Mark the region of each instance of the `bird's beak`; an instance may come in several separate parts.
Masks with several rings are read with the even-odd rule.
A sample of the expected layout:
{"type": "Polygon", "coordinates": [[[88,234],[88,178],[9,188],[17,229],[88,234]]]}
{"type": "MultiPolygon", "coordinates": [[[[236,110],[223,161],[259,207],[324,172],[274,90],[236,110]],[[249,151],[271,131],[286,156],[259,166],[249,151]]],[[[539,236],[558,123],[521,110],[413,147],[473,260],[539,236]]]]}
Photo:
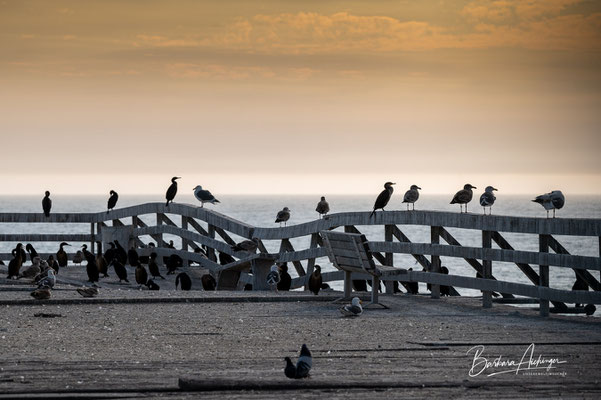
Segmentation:
{"type": "Polygon", "coordinates": [[[422,188],[420,187],[417,188],[420,190],[422,190],[422,188]]]}
{"type": "Polygon", "coordinates": [[[498,191],[499,190],[495,188],[491,189],[494,191],[498,191]]]}
{"type": "Polygon", "coordinates": [[[361,299],[360,302],[361,305],[363,303],[361,299]]]}

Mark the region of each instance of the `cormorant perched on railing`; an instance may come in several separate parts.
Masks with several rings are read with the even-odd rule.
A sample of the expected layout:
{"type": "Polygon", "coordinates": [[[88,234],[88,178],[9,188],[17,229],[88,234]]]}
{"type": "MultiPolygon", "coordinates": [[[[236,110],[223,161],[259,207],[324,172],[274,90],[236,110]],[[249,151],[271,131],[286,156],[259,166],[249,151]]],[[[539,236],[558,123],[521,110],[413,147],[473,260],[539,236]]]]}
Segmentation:
{"type": "Polygon", "coordinates": [[[50,192],[49,191],[45,191],[45,196],[42,200],[42,205],[43,211],[45,216],[48,217],[50,216],[50,212],[52,205],[52,200],[48,197],[50,196],[50,192]]]}
{"type": "Polygon", "coordinates": [[[391,182],[386,182],[384,185],[384,190],[380,193],[375,202],[372,213],[370,214],[370,218],[375,214],[376,209],[382,209],[384,212],[384,208],[388,203],[393,193],[392,185],[396,184],[391,182]]]}
{"type": "Polygon", "coordinates": [[[467,204],[472,200],[473,194],[472,189],[476,189],[476,187],[469,184],[465,184],[463,189],[457,192],[454,196],[450,203],[451,204],[460,204],[460,213],[463,212],[462,204],[465,204],[465,211],[467,214],[467,204]]]}
{"type": "Polygon", "coordinates": [[[118,193],[113,190],[110,191],[110,196],[108,200],[107,207],[107,215],[111,209],[112,210],[115,207],[118,200],[118,193]]]}
{"type": "Polygon", "coordinates": [[[411,185],[410,190],[407,191],[404,196],[403,203],[407,203],[407,210],[409,210],[409,204],[412,204],[412,210],[415,210],[415,203],[419,198],[419,191],[417,191],[422,189],[419,186],[415,185],[411,185]]]}
{"type": "Polygon", "coordinates": [[[166,206],[169,206],[169,203],[172,202],[176,195],[177,191],[177,184],[176,180],[182,178],[180,177],[173,177],[171,180],[171,184],[168,189],[166,193],[166,206]]]}

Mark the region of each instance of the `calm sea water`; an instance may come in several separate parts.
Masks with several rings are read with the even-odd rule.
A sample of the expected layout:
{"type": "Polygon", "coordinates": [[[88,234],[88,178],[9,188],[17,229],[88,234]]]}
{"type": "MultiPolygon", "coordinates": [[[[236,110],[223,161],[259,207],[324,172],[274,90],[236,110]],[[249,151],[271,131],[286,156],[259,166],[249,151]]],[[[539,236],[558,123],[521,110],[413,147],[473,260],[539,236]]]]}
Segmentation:
{"type": "MultiPolygon", "coordinates": [[[[274,223],[276,212],[286,206],[293,210],[289,225],[310,221],[318,218],[314,209],[320,197],[316,196],[219,196],[220,204],[207,207],[254,226],[273,227],[278,225],[274,223]]],[[[492,214],[518,216],[545,217],[546,213],[541,206],[530,201],[531,197],[521,196],[505,196],[499,193],[492,214]]],[[[53,196],[53,212],[96,212],[105,210],[108,196],[53,196]]],[[[568,196],[565,207],[558,211],[558,218],[601,218],[601,197],[579,196],[568,196]]],[[[0,233],[89,233],[89,224],[0,224],[0,233]]],[[[371,210],[376,196],[328,196],[332,212],[371,210]]],[[[41,212],[41,196],[16,196],[12,197],[0,197],[0,212],[41,212]]],[[[556,236],[571,254],[594,256],[599,256],[599,238],[556,236]]],[[[449,204],[451,196],[434,196],[422,195],[415,209],[459,212],[459,206],[449,204]]],[[[495,262],[493,266],[493,274],[499,279],[516,282],[530,283],[514,264],[495,262]]],[[[575,279],[572,269],[550,267],[550,286],[555,288],[570,289],[575,279]]],[[[517,250],[538,251],[538,240],[536,235],[505,233],[505,237],[517,250]]],[[[449,228],[449,232],[463,245],[481,246],[481,232],[449,228]]],[[[475,276],[475,271],[462,259],[442,257],[442,265],[446,265],[453,274],[475,276]]],[[[429,227],[411,226],[400,226],[401,230],[414,242],[430,242],[429,227]]],[[[118,207],[163,200],[163,196],[123,196],[119,200],[118,207]]],[[[384,226],[364,226],[359,228],[371,240],[384,240],[384,226]]],[[[394,255],[394,266],[420,268],[412,257],[407,255],[394,255]]],[[[404,210],[406,206],[401,204],[402,195],[396,192],[386,210],[404,210]]],[[[34,245],[39,252],[56,252],[57,243],[38,243],[34,245]]],[[[291,240],[296,250],[309,248],[309,237],[291,240]]],[[[191,195],[177,195],[176,202],[198,204],[191,195]]],[[[270,251],[277,252],[279,248],[279,241],[265,241],[266,246],[270,251]]],[[[325,257],[317,261],[325,271],[334,270],[325,257]]],[[[15,243],[0,243],[0,252],[7,253],[14,247],[15,243]]],[[[471,212],[482,213],[482,209],[474,199],[470,208],[471,212]]],[[[476,295],[480,292],[465,289],[458,289],[462,294],[476,295]]],[[[155,216],[142,217],[145,222],[153,224],[155,216]]],[[[166,235],[165,239],[180,244],[177,238],[166,235]]],[[[335,288],[342,288],[341,284],[335,284],[335,288]]],[[[595,277],[599,277],[599,272],[593,272],[595,277]]],[[[234,240],[242,239],[233,235],[234,240]]]]}

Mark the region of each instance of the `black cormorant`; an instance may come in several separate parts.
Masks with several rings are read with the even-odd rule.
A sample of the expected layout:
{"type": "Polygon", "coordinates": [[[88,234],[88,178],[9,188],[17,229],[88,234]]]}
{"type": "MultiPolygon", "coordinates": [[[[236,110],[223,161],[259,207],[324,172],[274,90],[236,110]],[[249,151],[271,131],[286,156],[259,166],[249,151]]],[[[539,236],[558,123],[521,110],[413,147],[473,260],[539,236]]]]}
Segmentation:
{"type": "Polygon", "coordinates": [[[168,189],[166,193],[166,206],[169,206],[169,203],[172,202],[176,195],[177,191],[177,184],[176,180],[181,178],[179,177],[173,177],[171,180],[171,184],[168,189]]]}
{"type": "Polygon", "coordinates": [[[286,263],[282,263],[279,267],[280,280],[277,285],[277,289],[283,291],[289,291],[291,288],[291,277],[289,273],[288,272],[288,267],[286,263]]]}
{"type": "Polygon", "coordinates": [[[118,200],[118,193],[112,190],[110,192],[110,196],[108,200],[107,207],[107,215],[111,209],[112,210],[115,207],[118,200]]]}
{"type": "Polygon", "coordinates": [[[383,212],[385,208],[388,203],[393,193],[393,189],[392,185],[396,184],[391,182],[386,182],[384,185],[384,189],[378,196],[375,202],[372,213],[370,215],[370,219],[374,215],[376,210],[381,208],[383,212]]]}
{"type": "Polygon", "coordinates": [[[60,267],[66,267],[68,263],[68,256],[66,252],[64,251],[63,247],[66,246],[71,246],[67,243],[65,242],[61,242],[63,243],[60,243],[59,249],[56,254],[56,259],[60,267]]]}
{"type": "Polygon", "coordinates": [[[143,265],[138,262],[136,262],[138,263],[133,265],[136,267],[135,272],[135,276],[136,282],[140,285],[139,288],[143,287],[142,286],[147,284],[148,280],[148,273],[146,269],[143,265]]]}
{"type": "Polygon", "coordinates": [[[175,287],[177,291],[178,285],[182,284],[181,285],[181,290],[183,290],[187,291],[191,289],[192,282],[188,274],[184,272],[182,272],[176,276],[175,283],[175,287]]]}
{"type": "Polygon", "coordinates": [[[148,263],[149,271],[153,278],[157,277],[157,276],[161,278],[161,279],[165,279],[160,273],[158,264],[156,263],[157,253],[153,251],[150,255],[149,261],[148,263]]]}
{"type": "Polygon", "coordinates": [[[317,296],[321,288],[322,282],[321,268],[319,265],[315,265],[314,270],[309,279],[308,286],[310,291],[313,292],[317,296]]]}
{"type": "Polygon", "coordinates": [[[9,262],[8,269],[8,274],[7,279],[12,279],[13,276],[18,278],[20,270],[24,260],[22,253],[22,243],[18,243],[15,249],[12,250],[13,259],[9,262]]]}
{"type": "Polygon", "coordinates": [[[85,258],[87,262],[86,269],[87,274],[89,279],[88,282],[94,283],[99,281],[99,272],[98,267],[96,263],[96,258],[94,254],[87,250],[87,244],[82,245],[82,250],[85,258]]]}
{"type": "Polygon", "coordinates": [[[45,217],[49,217],[52,206],[52,201],[49,196],[50,196],[50,192],[49,191],[45,191],[45,196],[42,201],[42,206],[45,217]]]}

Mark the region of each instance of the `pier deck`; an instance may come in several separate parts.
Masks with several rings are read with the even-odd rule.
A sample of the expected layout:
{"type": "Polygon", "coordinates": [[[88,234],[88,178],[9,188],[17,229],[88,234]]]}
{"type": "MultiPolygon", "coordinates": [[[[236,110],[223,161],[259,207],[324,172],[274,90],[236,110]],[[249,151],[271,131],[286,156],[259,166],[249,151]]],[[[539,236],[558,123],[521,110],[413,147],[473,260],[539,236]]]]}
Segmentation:
{"type": "Polygon", "coordinates": [[[484,310],[479,299],[463,297],[436,299],[418,295],[383,295],[380,300],[391,308],[384,310],[368,309],[357,319],[341,318],[336,305],[329,302],[340,293],[326,293],[315,296],[300,292],[277,294],[266,292],[192,292],[122,290],[104,288],[99,297],[88,302],[77,295],[73,286],[61,284],[54,290],[52,300],[43,305],[20,304],[30,296],[17,285],[2,280],[0,294],[0,399],[18,397],[63,398],[68,397],[111,398],[158,396],[184,398],[200,397],[199,393],[181,390],[204,390],[203,398],[289,398],[362,398],[375,394],[381,398],[441,398],[446,397],[483,398],[547,398],[559,395],[598,398],[601,394],[601,320],[583,316],[540,318],[536,311],[501,305],[484,310]],[[544,369],[484,376],[512,368],[491,368],[474,377],[468,376],[475,355],[467,350],[478,345],[484,346],[482,356],[490,361],[499,356],[518,363],[532,343],[534,360],[540,356],[566,361],[548,373],[544,369]],[[315,358],[311,378],[303,381],[289,380],[283,375],[284,355],[296,359],[301,343],[307,343],[315,358]],[[186,297],[195,302],[157,302],[166,298],[181,300],[186,297]],[[131,304],[127,299],[147,299],[146,303],[131,304]],[[39,313],[61,315],[53,318],[35,317],[39,313]],[[314,301],[298,301],[300,296],[314,301]],[[66,304],[53,304],[62,298],[66,304]],[[104,299],[110,303],[98,304],[104,299]]]}

